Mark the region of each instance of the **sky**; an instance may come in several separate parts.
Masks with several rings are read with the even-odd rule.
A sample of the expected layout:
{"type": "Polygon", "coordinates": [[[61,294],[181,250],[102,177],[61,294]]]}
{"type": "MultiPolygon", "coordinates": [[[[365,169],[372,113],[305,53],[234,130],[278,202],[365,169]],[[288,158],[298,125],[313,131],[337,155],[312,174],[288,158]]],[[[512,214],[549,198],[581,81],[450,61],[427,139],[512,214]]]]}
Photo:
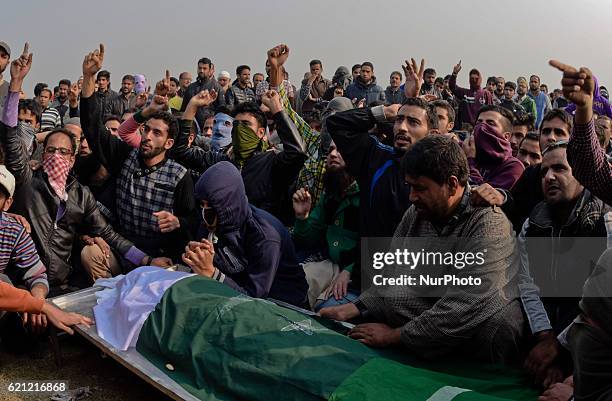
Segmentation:
{"type": "MultiPolygon", "coordinates": [[[[33,67],[23,86],[29,97],[36,82],[45,82],[54,87],[61,78],[75,80],[80,76],[83,56],[102,42],[106,48],[105,68],[111,72],[112,87],[118,90],[123,74],[144,73],[151,84],[162,78],[166,68],[176,77],[181,71],[190,71],[195,78],[197,60],[202,57],[211,57],[217,72],[228,70],[234,78],[236,65],[249,64],[254,72],[263,72],[267,49],[284,42],[292,49],[286,66],[292,81],[297,87],[312,58],[322,59],[325,77],[331,78],[337,66],[372,61],[380,86],[387,87],[390,72],[400,69],[405,58],[425,58],[426,66],[435,68],[439,76],[451,73],[453,65],[462,60],[458,83],[467,87],[469,70],[476,66],[485,78],[494,75],[514,80],[519,76],[539,75],[550,88],[559,87],[560,74],[546,64],[551,57],[573,65],[590,67],[602,84],[612,85],[612,58],[604,53],[612,48],[612,2],[597,0],[512,0],[430,0],[422,1],[400,0],[354,1],[340,0],[263,0],[259,1],[231,0],[216,1],[196,0],[158,2],[122,0],[91,1],[85,0],[11,0],[2,3],[0,39],[11,46],[13,58],[20,54],[27,40],[34,55],[33,67]]],[[[7,67],[5,79],[9,79],[7,67]]]]}

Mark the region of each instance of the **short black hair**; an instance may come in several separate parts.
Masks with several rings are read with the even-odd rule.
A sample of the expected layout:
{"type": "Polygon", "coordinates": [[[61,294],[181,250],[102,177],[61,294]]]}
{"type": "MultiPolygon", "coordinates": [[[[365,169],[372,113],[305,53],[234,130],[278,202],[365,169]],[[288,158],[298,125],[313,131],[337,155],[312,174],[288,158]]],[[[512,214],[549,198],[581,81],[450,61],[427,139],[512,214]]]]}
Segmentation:
{"type": "Polygon", "coordinates": [[[135,79],[133,75],[127,74],[123,76],[122,81],[123,81],[127,80],[133,82],[131,83],[135,83],[135,79]]]}
{"type": "Polygon", "coordinates": [[[24,99],[19,101],[18,106],[18,111],[25,110],[29,110],[31,114],[33,114],[36,118],[36,123],[40,123],[41,119],[42,109],[39,103],[32,99],[24,99]]]}
{"type": "Polygon", "coordinates": [[[428,129],[435,129],[439,128],[439,121],[435,110],[428,102],[421,98],[415,97],[411,97],[404,100],[401,107],[406,106],[415,106],[421,108],[426,111],[427,115],[427,119],[428,129]]]}
{"type": "Polygon", "coordinates": [[[424,71],[423,75],[426,76],[424,75],[429,75],[434,74],[432,75],[437,75],[435,69],[433,68],[426,68],[424,71]]]}
{"type": "Polygon", "coordinates": [[[541,82],[540,77],[537,75],[531,75],[529,80],[531,81],[532,78],[537,78],[538,82],[541,82]]]}
{"type": "Polygon", "coordinates": [[[222,113],[228,115],[230,115],[231,111],[230,108],[225,105],[223,105],[218,107],[217,107],[215,111],[215,115],[218,113],[222,113]]]}
{"type": "Polygon", "coordinates": [[[368,61],[364,62],[363,62],[360,67],[362,68],[368,66],[372,69],[373,72],[374,69],[373,64],[370,62],[366,62],[368,61]]]}
{"type": "Polygon", "coordinates": [[[49,93],[49,97],[52,98],[53,94],[53,92],[48,86],[44,86],[46,87],[41,88],[39,92],[39,96],[43,93],[41,92],[45,92],[45,91],[49,93]]]}
{"type": "Polygon", "coordinates": [[[514,113],[515,118],[512,123],[513,126],[527,126],[529,131],[533,130],[535,125],[535,118],[532,114],[527,112],[523,110],[519,110],[514,113]]]}
{"type": "Polygon", "coordinates": [[[321,60],[316,59],[312,59],[314,60],[311,60],[309,64],[311,67],[315,65],[321,65],[322,67],[322,63],[321,60]]]}
{"type": "Polygon", "coordinates": [[[43,88],[49,87],[48,86],[48,84],[44,83],[37,83],[34,88],[34,96],[38,97],[40,94],[43,88]]]}
{"type": "Polygon", "coordinates": [[[98,80],[102,77],[103,77],[110,81],[110,76],[111,76],[109,71],[105,70],[100,70],[97,75],[96,80],[98,80]]]}
{"type": "Polygon", "coordinates": [[[431,107],[433,107],[435,112],[435,108],[438,107],[443,108],[447,110],[448,118],[450,122],[454,122],[455,120],[455,111],[448,101],[438,99],[432,102],[430,102],[431,107]]]}
{"type": "Polygon", "coordinates": [[[487,85],[491,83],[496,83],[497,79],[498,78],[494,76],[490,76],[489,78],[488,76],[486,83],[487,85]]]}
{"type": "Polygon", "coordinates": [[[508,88],[511,88],[512,90],[516,90],[516,83],[515,83],[511,81],[507,81],[506,83],[505,81],[504,88],[510,87],[508,88]]]}
{"type": "Polygon", "coordinates": [[[67,79],[61,79],[58,84],[58,86],[65,85],[67,85],[69,88],[71,85],[71,81],[67,79]]]}
{"type": "Polygon", "coordinates": [[[180,84],[179,80],[175,77],[170,77],[170,81],[174,82],[176,86],[179,86],[180,84]]]}
{"type": "Polygon", "coordinates": [[[403,78],[402,73],[398,71],[394,71],[390,74],[390,78],[394,76],[394,75],[398,75],[400,77],[400,81],[403,78]]]}
{"type": "Polygon", "coordinates": [[[242,72],[243,70],[248,69],[250,72],[251,68],[247,65],[241,65],[236,68],[236,75],[239,76],[242,72]]]}
{"type": "Polygon", "coordinates": [[[70,140],[71,144],[72,151],[72,155],[76,155],[77,149],[78,148],[77,139],[73,133],[68,130],[64,128],[57,128],[53,130],[44,138],[43,143],[43,149],[45,148],[48,143],[48,142],[52,136],[58,134],[62,134],[68,136],[70,140]]]}
{"type": "Polygon", "coordinates": [[[212,62],[209,58],[205,57],[203,57],[199,59],[197,64],[203,64],[207,65],[212,66],[212,62]]]}
{"type": "Polygon", "coordinates": [[[512,132],[512,128],[515,117],[513,112],[506,108],[502,107],[498,105],[486,105],[481,107],[477,114],[476,119],[478,119],[480,114],[486,112],[492,111],[500,114],[508,121],[503,126],[504,132],[512,132]]]}
{"type": "Polygon", "coordinates": [[[401,170],[403,175],[415,178],[422,177],[426,177],[431,179],[440,185],[447,183],[451,176],[455,176],[463,187],[468,184],[469,170],[467,158],[459,145],[453,140],[443,135],[429,135],[415,143],[406,153],[401,162],[401,170]]]}
{"type": "Polygon", "coordinates": [[[360,69],[362,65],[360,64],[356,64],[352,66],[351,71],[352,72],[354,72],[356,69],[360,69]]]}
{"type": "Polygon", "coordinates": [[[435,83],[439,83],[444,84],[444,78],[440,77],[437,77],[434,82],[435,83]]]}
{"type": "Polygon", "coordinates": [[[527,140],[532,140],[537,142],[539,147],[539,143],[540,137],[539,133],[534,131],[531,131],[526,134],[526,135],[520,142],[518,146],[519,150],[524,141],[527,140]]]}
{"type": "Polygon", "coordinates": [[[117,121],[121,123],[121,117],[120,117],[116,115],[108,115],[104,118],[103,123],[105,124],[109,121],[113,121],[113,120],[117,121]]]}
{"type": "Polygon", "coordinates": [[[544,121],[549,121],[557,118],[563,121],[567,126],[569,134],[571,133],[573,128],[573,117],[563,109],[552,109],[545,114],[539,127],[541,133],[544,121]]]}
{"type": "Polygon", "coordinates": [[[235,118],[237,114],[246,113],[253,115],[256,119],[259,126],[265,128],[267,127],[267,119],[264,113],[260,109],[258,105],[255,102],[250,101],[242,103],[237,105],[233,108],[231,116],[235,118]]]}
{"type": "Polygon", "coordinates": [[[153,119],[158,119],[162,120],[167,124],[168,128],[168,139],[175,139],[179,132],[179,124],[177,120],[171,113],[164,111],[157,111],[151,115],[146,121],[153,119]]]}

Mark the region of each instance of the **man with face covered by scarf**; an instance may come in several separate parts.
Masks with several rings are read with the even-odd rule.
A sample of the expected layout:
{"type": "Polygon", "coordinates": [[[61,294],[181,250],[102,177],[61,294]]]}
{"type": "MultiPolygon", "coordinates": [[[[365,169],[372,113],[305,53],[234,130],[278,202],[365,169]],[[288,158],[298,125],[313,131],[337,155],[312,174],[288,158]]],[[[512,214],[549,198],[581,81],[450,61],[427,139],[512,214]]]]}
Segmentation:
{"type": "Polygon", "coordinates": [[[482,83],[482,74],[476,69],[471,69],[469,76],[469,80],[470,88],[465,88],[459,87],[456,82],[458,73],[462,70],[461,61],[453,67],[453,71],[449,81],[449,87],[459,103],[459,117],[457,122],[459,127],[464,123],[475,124],[477,114],[481,107],[485,105],[493,105],[493,97],[492,93],[481,87],[482,83]]]}
{"type": "Polygon", "coordinates": [[[512,113],[508,110],[499,106],[484,106],[479,112],[473,135],[462,144],[470,167],[470,183],[474,185],[488,184],[494,188],[509,190],[520,177],[524,170],[523,164],[516,158],[512,156],[512,151],[510,140],[512,133],[512,113]]]}

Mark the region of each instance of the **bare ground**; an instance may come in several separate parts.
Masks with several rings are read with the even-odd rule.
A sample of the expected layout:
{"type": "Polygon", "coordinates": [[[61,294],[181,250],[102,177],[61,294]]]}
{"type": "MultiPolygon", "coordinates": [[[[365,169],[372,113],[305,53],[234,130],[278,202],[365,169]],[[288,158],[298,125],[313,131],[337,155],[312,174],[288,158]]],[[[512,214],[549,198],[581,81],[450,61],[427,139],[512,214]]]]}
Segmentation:
{"type": "Polygon", "coordinates": [[[70,389],[87,386],[92,390],[92,394],[81,400],[86,401],[130,401],[135,400],[158,401],[166,401],[170,399],[109,357],[103,357],[100,350],[77,335],[60,337],[60,345],[63,363],[59,368],[55,363],[50,345],[47,355],[42,359],[33,359],[26,355],[15,355],[8,353],[0,346],[0,401],[37,400],[50,400],[51,393],[41,394],[10,393],[7,389],[8,385],[12,382],[39,380],[68,380],[70,389]]]}

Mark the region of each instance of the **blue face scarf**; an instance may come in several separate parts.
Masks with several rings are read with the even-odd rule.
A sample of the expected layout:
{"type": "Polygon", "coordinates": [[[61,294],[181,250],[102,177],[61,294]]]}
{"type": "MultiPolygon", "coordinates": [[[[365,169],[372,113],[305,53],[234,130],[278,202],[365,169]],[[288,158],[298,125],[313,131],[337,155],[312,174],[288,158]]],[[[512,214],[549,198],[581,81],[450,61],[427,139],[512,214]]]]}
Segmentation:
{"type": "Polygon", "coordinates": [[[217,113],[214,118],[213,131],[211,142],[211,149],[215,151],[221,150],[226,147],[232,143],[232,138],[233,118],[227,114],[221,113],[217,113]]]}

